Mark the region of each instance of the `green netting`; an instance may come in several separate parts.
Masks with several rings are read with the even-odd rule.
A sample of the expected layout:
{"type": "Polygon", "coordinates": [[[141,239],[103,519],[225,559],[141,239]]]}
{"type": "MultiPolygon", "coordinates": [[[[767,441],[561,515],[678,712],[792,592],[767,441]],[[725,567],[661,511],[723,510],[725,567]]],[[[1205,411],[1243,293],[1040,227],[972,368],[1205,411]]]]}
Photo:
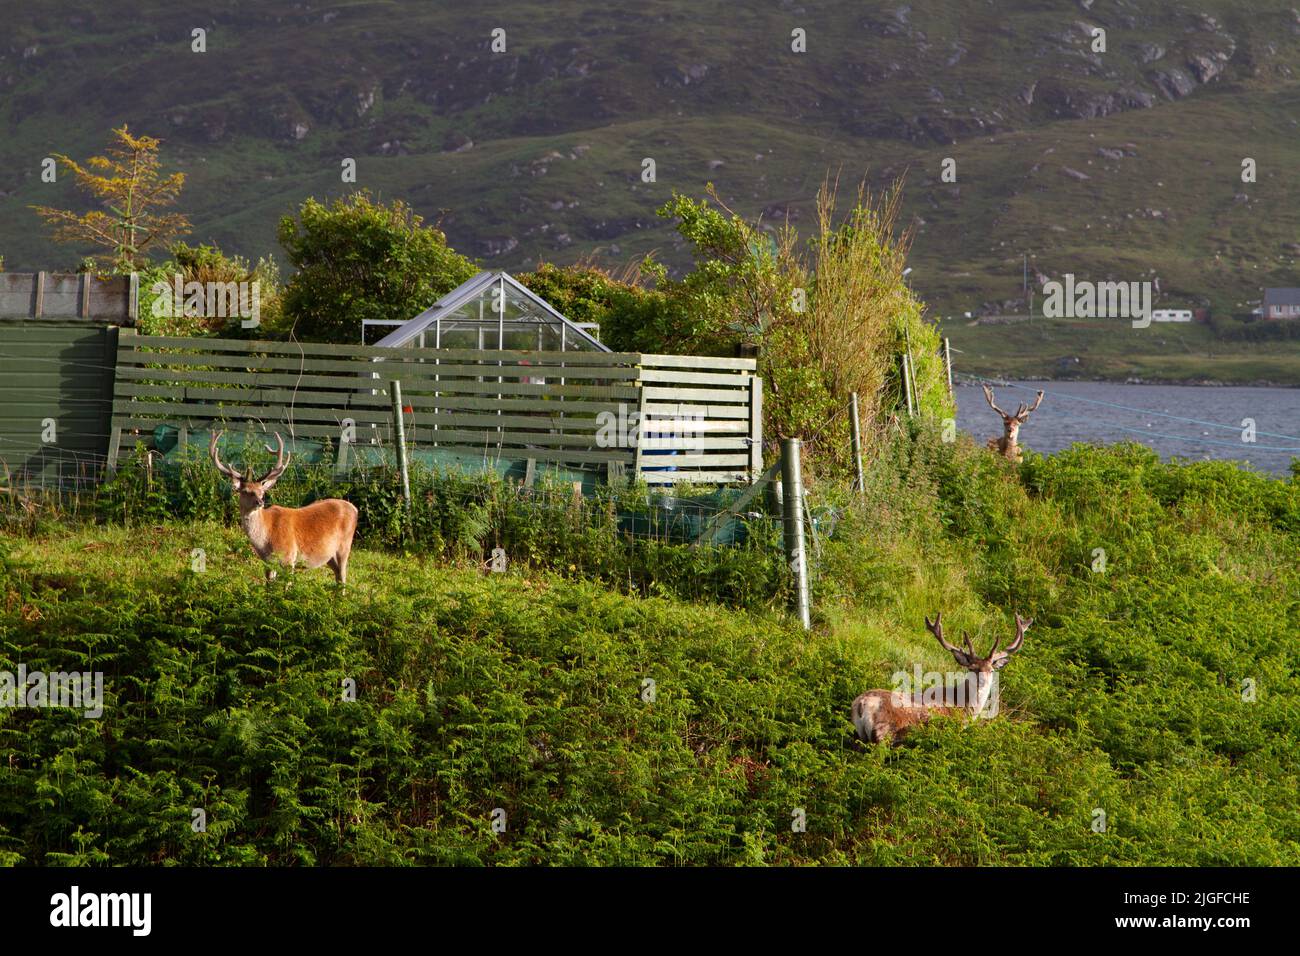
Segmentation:
{"type": "MultiPolygon", "coordinates": [[[[618,531],[633,536],[693,543],[718,511],[723,511],[743,493],[741,488],[722,488],[690,497],[651,491],[645,509],[618,512],[618,531]]],[[[490,458],[439,448],[412,448],[409,453],[410,466],[436,474],[490,475],[523,483],[527,475],[527,458],[490,458]]],[[[606,482],[603,470],[581,470],[537,461],[534,471],[535,481],[579,485],[585,496],[595,496],[597,488],[606,482]]],[[[269,437],[260,433],[230,431],[222,437],[222,459],[228,463],[242,461],[249,452],[262,454],[269,437]]],[[[357,443],[349,446],[350,468],[360,469],[395,467],[395,451],[388,446],[357,443]]],[[[299,464],[312,465],[332,460],[332,452],[322,440],[286,438],[285,447],[299,464]]],[[[177,466],[184,453],[179,444],[179,428],[161,424],[153,434],[153,446],[163,457],[158,467],[177,466]]],[[[711,538],[716,545],[742,545],[748,537],[745,521],[731,514],[720,522],[711,538]]],[[[191,446],[206,449],[211,437],[210,430],[189,431],[186,439],[191,446]]]]}

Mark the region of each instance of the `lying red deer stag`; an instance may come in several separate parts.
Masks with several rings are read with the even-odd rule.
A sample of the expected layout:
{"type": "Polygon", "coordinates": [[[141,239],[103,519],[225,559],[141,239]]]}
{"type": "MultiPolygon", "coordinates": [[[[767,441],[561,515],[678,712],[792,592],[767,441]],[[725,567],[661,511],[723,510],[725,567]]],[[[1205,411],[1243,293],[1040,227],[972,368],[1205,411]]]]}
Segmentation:
{"type": "MultiPolygon", "coordinates": [[[[216,432],[210,442],[210,455],[218,470],[229,477],[239,498],[242,526],[257,554],[270,566],[279,560],[292,569],[300,561],[312,569],[328,564],[334,571],[337,583],[345,586],[347,565],[358,520],[358,510],[351,502],[336,498],[320,500],[302,508],[265,507],[265,497],[289,464],[282,437],[277,433],[278,448],[276,464],[265,474],[257,479],[245,476],[219,459],[217,444],[222,432],[216,432]]],[[[276,577],[276,570],[271,566],[265,571],[268,582],[276,577]]]]}
{"type": "Polygon", "coordinates": [[[983,385],[983,391],[989,406],[1003,419],[1004,433],[1001,438],[989,438],[987,448],[996,451],[1007,459],[1016,462],[1022,461],[1022,454],[1018,446],[1018,435],[1020,427],[1026,422],[1030,414],[1037,409],[1044,396],[1044,392],[1039,390],[1032,405],[1020,403],[1017,412],[1013,415],[1002,410],[995,404],[993,390],[987,385],[983,385]]]}
{"type": "Polygon", "coordinates": [[[953,705],[934,705],[921,702],[921,688],[914,688],[911,694],[898,690],[873,690],[863,693],[853,702],[851,716],[858,738],[869,743],[888,742],[895,738],[902,738],[914,726],[926,721],[937,713],[968,718],[978,716],[984,711],[995,688],[995,671],[1000,670],[1021,647],[1025,633],[1033,621],[1016,615],[1016,636],[1012,643],[999,652],[996,638],[988,655],[982,658],[975,654],[969,635],[963,632],[964,650],[947,642],[943,635],[940,612],[932,623],[926,617],[926,626],[959,665],[969,672],[963,685],[958,688],[958,700],[964,702],[953,705]]]}

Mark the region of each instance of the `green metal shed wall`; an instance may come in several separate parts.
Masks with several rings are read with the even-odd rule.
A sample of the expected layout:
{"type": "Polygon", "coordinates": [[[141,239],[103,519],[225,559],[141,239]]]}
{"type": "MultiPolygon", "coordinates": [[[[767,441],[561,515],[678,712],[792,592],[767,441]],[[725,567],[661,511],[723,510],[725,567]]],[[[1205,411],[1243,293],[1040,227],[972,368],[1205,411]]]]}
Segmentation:
{"type": "Polygon", "coordinates": [[[73,487],[92,482],[101,470],[107,450],[118,329],[78,322],[0,321],[0,483],[7,477],[14,486],[73,487]],[[47,419],[54,419],[54,442],[42,441],[47,419]]]}

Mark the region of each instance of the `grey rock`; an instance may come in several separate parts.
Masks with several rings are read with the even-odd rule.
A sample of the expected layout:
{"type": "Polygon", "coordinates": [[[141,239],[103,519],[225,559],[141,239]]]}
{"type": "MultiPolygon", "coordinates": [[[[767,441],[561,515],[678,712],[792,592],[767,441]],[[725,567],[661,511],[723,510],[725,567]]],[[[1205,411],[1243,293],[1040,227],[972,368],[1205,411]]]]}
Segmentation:
{"type": "Polygon", "coordinates": [[[452,131],[444,138],[443,145],[444,151],[458,153],[467,151],[473,148],[474,144],[468,135],[458,131],[452,131]]]}
{"type": "Polygon", "coordinates": [[[1142,64],[1148,64],[1156,61],[1164,57],[1165,53],[1165,48],[1159,44],[1151,43],[1142,43],[1139,48],[1139,58],[1142,64]]]}
{"type": "Polygon", "coordinates": [[[518,246],[518,240],[513,237],[502,237],[500,238],[488,238],[479,240],[478,245],[483,254],[488,257],[495,257],[510,252],[518,246]]]}
{"type": "Polygon", "coordinates": [[[1181,69],[1176,68],[1153,73],[1152,80],[1166,97],[1171,100],[1181,99],[1195,90],[1196,86],[1195,80],[1181,69]]]}
{"type": "Polygon", "coordinates": [[[1203,84],[1208,82],[1218,76],[1224,68],[1224,63],[1216,57],[1203,54],[1199,54],[1189,57],[1187,64],[1195,76],[1196,80],[1203,84]]]}

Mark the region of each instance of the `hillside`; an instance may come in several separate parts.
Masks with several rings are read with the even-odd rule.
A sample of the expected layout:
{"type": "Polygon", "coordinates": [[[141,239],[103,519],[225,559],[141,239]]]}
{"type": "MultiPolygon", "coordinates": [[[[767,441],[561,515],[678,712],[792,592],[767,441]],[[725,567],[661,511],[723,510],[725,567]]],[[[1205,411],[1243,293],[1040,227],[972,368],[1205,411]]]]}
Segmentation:
{"type": "Polygon", "coordinates": [[[1034,274],[1158,280],[1165,302],[1241,312],[1263,285],[1296,284],[1300,88],[1295,77],[1300,21],[1289,0],[1242,6],[1229,0],[918,2],[881,5],[775,2],[758,8],[652,0],[633,8],[589,2],[438,5],[406,0],[321,5],[47,0],[10,24],[0,52],[0,254],[9,270],[57,267],[78,257],[46,240],[29,203],[74,203],[71,186],[40,183],[40,159],[55,151],[83,157],[102,148],[112,125],[164,136],[166,156],[190,177],[183,203],[199,239],[253,257],[276,251],[274,224],[307,196],[341,193],[340,161],[356,158],[359,186],[406,199],[445,227],[453,244],[486,264],[514,269],[591,255],[616,264],[655,250],[676,266],[685,261],[679,237],[653,211],[675,190],[699,195],[710,180],[739,211],[810,225],[812,196],[828,169],[882,184],[906,174],[908,212],[917,227],[912,280],[936,316],[959,314],[1019,297],[1024,253],[1034,274]],[[1241,183],[1242,158],[1257,160],[1258,182],[1241,183]],[[189,50],[194,27],[207,29],[207,53],[189,50]],[[807,53],[791,53],[791,30],[806,30],[807,53]],[[1092,27],[1107,30],[1107,52],[1092,52],[1092,27]],[[944,158],[956,160],[957,182],[939,180],[944,158]],[[657,181],[641,182],[642,159],[655,159],[657,181]],[[505,30],[505,52],[489,49],[497,28],[505,30]]]}
{"type": "Polygon", "coordinates": [[[320,570],[268,588],[209,468],[178,508],[139,476],[104,494],[102,524],[8,511],[0,538],[0,666],[106,671],[103,719],[0,708],[0,864],[809,864],[1300,864],[1299,652],[1300,488],[1220,464],[1166,465],[1136,446],[1072,451],[1010,469],[972,446],[925,431],[892,444],[870,465],[866,500],[848,505],[838,530],[814,552],[815,630],[806,634],[763,595],[762,551],[628,547],[629,572],[607,559],[623,549],[575,518],[493,520],[421,490],[412,538],[390,539],[393,505],[355,488],[365,544],[353,553],[349,593],[340,598],[320,570]],[[856,744],[847,715],[851,698],[903,669],[953,667],[921,624],[936,609],[982,648],[1009,631],[1012,610],[1035,618],[1022,650],[1005,670],[1002,715],[966,726],[938,719],[894,749],[856,744]],[[477,565],[496,542],[518,559],[505,574],[485,574],[477,565]],[[192,832],[193,807],[206,809],[207,832],[192,832]],[[340,699],[347,679],[356,681],[356,701],[340,699]],[[649,573],[646,593],[628,583],[649,573]]]}

